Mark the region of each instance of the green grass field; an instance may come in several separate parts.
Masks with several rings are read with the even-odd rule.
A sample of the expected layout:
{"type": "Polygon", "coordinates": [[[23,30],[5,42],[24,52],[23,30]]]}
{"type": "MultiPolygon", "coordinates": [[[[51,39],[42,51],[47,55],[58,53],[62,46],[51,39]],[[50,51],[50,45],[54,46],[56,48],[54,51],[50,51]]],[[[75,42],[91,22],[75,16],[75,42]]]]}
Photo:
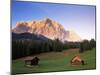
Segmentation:
{"type": "Polygon", "coordinates": [[[78,54],[78,49],[68,49],[70,50],[65,50],[62,52],[56,52],[42,53],[38,55],[37,55],[40,59],[39,65],[37,66],[33,66],[29,67],[25,66],[23,58],[15,60],[12,61],[12,73],[32,73],[47,72],[62,71],[69,71],[80,70],[95,69],[96,67],[96,57],[95,53],[96,51],[95,49],[87,51],[81,54],[80,54],[82,59],[85,61],[86,65],[74,66],[71,65],[70,62],[73,57],[78,54]]]}

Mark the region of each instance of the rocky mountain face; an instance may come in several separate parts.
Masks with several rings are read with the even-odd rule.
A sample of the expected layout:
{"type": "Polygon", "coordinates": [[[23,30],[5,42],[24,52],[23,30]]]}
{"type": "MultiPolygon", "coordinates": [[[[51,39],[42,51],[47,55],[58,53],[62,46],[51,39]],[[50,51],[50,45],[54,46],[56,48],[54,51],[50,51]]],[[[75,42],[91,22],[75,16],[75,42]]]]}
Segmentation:
{"type": "Polygon", "coordinates": [[[68,33],[67,36],[67,41],[82,41],[82,40],[78,34],[74,31],[71,30],[66,32],[68,33]]]}
{"type": "Polygon", "coordinates": [[[64,41],[81,41],[81,39],[75,32],[71,31],[66,31],[62,25],[48,18],[41,20],[36,20],[24,22],[17,22],[15,28],[12,29],[12,32],[17,34],[24,33],[31,33],[32,34],[33,33],[37,35],[42,35],[48,38],[53,40],[58,38],[59,40],[64,41]]]}

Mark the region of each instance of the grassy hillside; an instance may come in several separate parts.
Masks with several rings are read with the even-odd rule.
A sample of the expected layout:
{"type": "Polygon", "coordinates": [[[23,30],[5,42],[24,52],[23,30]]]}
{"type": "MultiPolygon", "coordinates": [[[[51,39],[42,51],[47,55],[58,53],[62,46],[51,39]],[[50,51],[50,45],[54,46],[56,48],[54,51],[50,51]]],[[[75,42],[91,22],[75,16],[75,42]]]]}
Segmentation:
{"type": "Polygon", "coordinates": [[[73,67],[70,63],[70,60],[76,55],[77,55],[79,50],[77,49],[68,49],[70,50],[65,50],[62,52],[56,52],[42,53],[38,55],[37,55],[40,59],[39,65],[37,66],[33,66],[29,67],[25,66],[23,58],[15,60],[13,60],[12,65],[12,73],[30,73],[45,72],[60,71],[67,71],[71,70],[70,71],[74,70],[78,70],[91,69],[95,69],[96,67],[96,61],[95,63],[96,58],[95,55],[96,57],[95,52],[96,52],[95,49],[88,51],[85,52],[81,54],[80,53],[82,60],[83,58],[86,63],[86,65],[74,66],[73,67]]]}

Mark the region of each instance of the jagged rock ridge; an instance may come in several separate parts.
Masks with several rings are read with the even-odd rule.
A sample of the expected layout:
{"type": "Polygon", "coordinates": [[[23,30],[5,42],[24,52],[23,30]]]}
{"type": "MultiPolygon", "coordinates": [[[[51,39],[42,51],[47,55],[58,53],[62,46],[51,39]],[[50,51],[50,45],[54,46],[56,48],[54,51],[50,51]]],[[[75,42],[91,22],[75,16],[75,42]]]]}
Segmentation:
{"type": "Polygon", "coordinates": [[[57,38],[62,41],[79,41],[82,39],[74,32],[70,31],[66,31],[62,25],[57,22],[52,20],[48,18],[41,20],[36,20],[24,22],[17,22],[15,28],[12,29],[12,32],[19,34],[20,33],[33,33],[37,35],[42,35],[50,39],[52,39],[52,40],[57,38]]]}

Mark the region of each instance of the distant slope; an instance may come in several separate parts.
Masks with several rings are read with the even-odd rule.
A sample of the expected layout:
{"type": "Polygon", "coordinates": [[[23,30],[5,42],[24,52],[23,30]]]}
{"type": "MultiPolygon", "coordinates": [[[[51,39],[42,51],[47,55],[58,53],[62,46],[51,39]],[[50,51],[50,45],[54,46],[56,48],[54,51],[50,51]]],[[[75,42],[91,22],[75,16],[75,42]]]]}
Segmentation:
{"type": "Polygon", "coordinates": [[[16,33],[12,33],[12,39],[15,40],[13,39],[18,40],[18,39],[21,40],[19,39],[25,40],[23,39],[31,40],[35,40],[44,41],[51,40],[41,35],[37,35],[29,33],[22,33],[18,34],[16,33]]]}

